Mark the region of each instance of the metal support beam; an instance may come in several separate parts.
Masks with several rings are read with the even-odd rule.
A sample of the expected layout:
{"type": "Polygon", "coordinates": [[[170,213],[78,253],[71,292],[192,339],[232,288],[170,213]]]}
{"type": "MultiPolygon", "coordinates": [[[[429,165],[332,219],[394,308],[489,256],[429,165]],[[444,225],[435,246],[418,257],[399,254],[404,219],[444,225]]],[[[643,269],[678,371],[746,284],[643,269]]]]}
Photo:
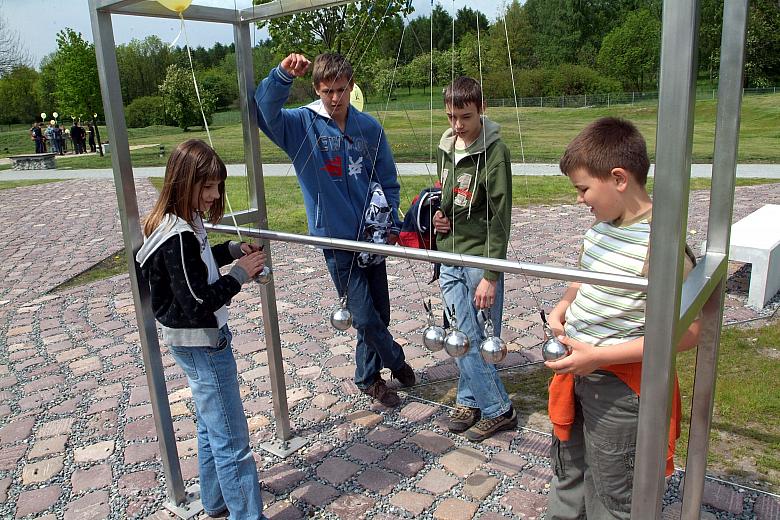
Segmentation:
{"type": "MultiPolygon", "coordinates": [[[[596,272],[576,269],[467,255],[457,254],[399,246],[384,245],[358,241],[301,235],[268,230],[239,227],[239,231],[243,235],[284,242],[296,243],[318,247],[379,254],[387,256],[429,262],[438,262],[454,265],[474,267],[509,273],[522,274],[530,276],[568,281],[576,281],[640,291],[647,291],[647,279],[639,277],[596,272]]],[[[223,233],[236,234],[236,228],[228,225],[205,225],[208,230],[223,233]]]]}
{"type": "Polygon", "coordinates": [[[649,273],[641,386],[642,393],[637,434],[637,444],[631,512],[633,520],[655,520],[661,517],[662,498],[665,488],[665,471],[672,389],[675,378],[676,339],[681,332],[678,324],[683,276],[683,261],[686,233],[695,92],[698,21],[698,0],[665,0],[663,6],[661,64],[657,134],[653,221],[650,244],[649,273]]]}
{"type": "MultiPolygon", "coordinates": [[[[172,19],[179,19],[179,14],[156,2],[141,2],[130,0],[119,0],[115,1],[103,0],[97,2],[104,6],[99,9],[115,14],[172,19]]],[[[183,16],[186,20],[233,24],[237,23],[239,14],[233,9],[194,5],[192,5],[184,11],[183,16]]]]}
{"type": "MultiPolygon", "coordinates": [[[[259,131],[257,127],[257,108],[254,102],[254,78],[250,26],[246,23],[234,25],[239,86],[239,94],[245,155],[245,163],[248,169],[247,174],[250,183],[249,208],[257,208],[257,229],[264,229],[268,227],[268,222],[259,138],[259,131]]],[[[292,443],[284,372],[275,291],[275,283],[273,279],[260,287],[263,315],[264,328],[277,437],[281,442],[281,446],[264,447],[283,457],[290,453],[289,447],[293,445],[298,449],[305,444],[300,438],[292,443]]],[[[270,240],[264,239],[261,243],[267,253],[267,264],[272,268],[270,240]]]]}
{"type": "Polygon", "coordinates": [[[284,1],[270,2],[243,9],[240,18],[240,22],[248,22],[271,19],[307,11],[337,6],[353,2],[354,0],[286,0],[284,1]]]}
{"type": "Polygon", "coordinates": [[[693,322],[715,290],[719,282],[726,276],[728,263],[726,255],[715,253],[707,253],[689,274],[682,288],[678,333],[675,339],[675,343],[679,342],[682,334],[693,322]]]}
{"type": "Polygon", "coordinates": [[[180,467],[158,340],[155,319],[151,309],[150,289],[147,283],[138,283],[141,278],[140,270],[135,261],[135,255],[143,243],[122,100],[120,86],[111,16],[108,12],[96,10],[96,0],[91,0],[90,13],[97,60],[99,77],[107,127],[112,148],[111,158],[131,287],[138,326],[144,364],[165,479],[168,499],[175,507],[185,503],[186,496],[180,467]]]}
{"type": "MultiPolygon", "coordinates": [[[[730,0],[724,4],[718,96],[718,108],[716,120],[713,171],[711,188],[706,256],[719,255],[727,261],[729,247],[735,183],[747,24],[749,12],[747,0],[730,0]]],[[[686,466],[686,478],[681,515],[682,520],[699,519],[705,478],[717,372],[717,364],[722,321],[726,274],[725,266],[715,289],[702,310],[702,331],[697,355],[686,466]]]]}

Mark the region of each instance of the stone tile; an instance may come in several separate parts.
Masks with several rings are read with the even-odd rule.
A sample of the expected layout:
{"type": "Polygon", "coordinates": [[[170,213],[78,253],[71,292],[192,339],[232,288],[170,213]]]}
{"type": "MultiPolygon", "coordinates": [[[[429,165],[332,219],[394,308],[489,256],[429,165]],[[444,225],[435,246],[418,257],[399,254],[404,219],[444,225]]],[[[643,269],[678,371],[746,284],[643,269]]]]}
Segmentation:
{"type": "Polygon", "coordinates": [[[16,508],[16,518],[21,518],[28,515],[39,513],[47,509],[57,502],[62,491],[59,485],[50,486],[26,491],[22,491],[17,499],[16,508]]]}
{"type": "Polygon", "coordinates": [[[367,464],[372,464],[384,458],[385,454],[384,452],[364,444],[356,444],[347,449],[347,454],[352,458],[367,464]]]}
{"type": "Polygon", "coordinates": [[[69,503],[65,510],[64,520],[101,520],[110,516],[110,508],[109,495],[108,491],[94,491],[76,500],[69,503]]]}
{"type": "Polygon", "coordinates": [[[382,470],[374,468],[369,468],[360,475],[357,480],[360,485],[367,489],[383,495],[389,494],[396,485],[401,481],[400,477],[392,473],[382,470]]]}
{"type": "Polygon", "coordinates": [[[412,402],[403,407],[400,412],[400,415],[410,421],[415,422],[422,422],[430,418],[437,410],[437,408],[420,402],[412,402]]]}
{"type": "Polygon", "coordinates": [[[0,445],[13,443],[27,439],[31,435],[35,422],[35,417],[27,417],[29,418],[16,419],[0,429],[0,445]]]}
{"type": "Polygon", "coordinates": [[[7,492],[12,480],[9,476],[8,478],[0,479],[0,504],[5,503],[7,496],[7,492]]]}
{"type": "Polygon", "coordinates": [[[261,478],[266,487],[275,494],[280,494],[286,491],[306,477],[305,473],[299,470],[287,463],[282,463],[268,469],[262,473],[261,478]]]}
{"type": "Polygon", "coordinates": [[[61,453],[64,451],[68,439],[68,435],[62,435],[53,437],[36,442],[33,446],[28,456],[29,459],[34,459],[39,457],[61,453]]]}
{"type": "Polygon", "coordinates": [[[390,498],[390,503],[395,506],[408,512],[415,516],[418,516],[434,502],[435,497],[431,495],[409,491],[401,491],[390,498]]]}
{"type": "Polygon", "coordinates": [[[518,455],[506,452],[501,452],[492,457],[488,465],[491,469],[505,474],[509,476],[513,476],[523,469],[526,464],[526,461],[518,455]]]}
{"type": "Polygon", "coordinates": [[[481,452],[473,448],[467,447],[460,447],[441,457],[440,461],[443,466],[454,474],[462,477],[466,477],[474,471],[478,467],[487,460],[487,457],[481,452]]]}
{"type": "Polygon", "coordinates": [[[379,426],[365,437],[373,442],[385,445],[391,445],[405,437],[406,433],[394,427],[379,426]]]}
{"type": "Polygon", "coordinates": [[[757,520],[775,520],[780,519],[780,502],[777,498],[766,495],[759,496],[754,505],[754,513],[756,514],[757,520]]]}
{"type": "MultiPolygon", "coordinates": [[[[680,520],[682,507],[682,502],[675,502],[663,508],[661,516],[661,520],[680,520]]],[[[707,511],[701,510],[699,517],[700,520],[715,520],[716,516],[707,511]]]]}
{"type": "Polygon", "coordinates": [[[320,408],[324,409],[328,408],[339,400],[338,396],[331,394],[323,393],[317,395],[311,400],[311,404],[320,408]]]}
{"type": "Polygon", "coordinates": [[[424,467],[425,463],[423,459],[413,452],[405,448],[401,448],[389,454],[383,463],[385,467],[408,477],[414,476],[424,467]]]}
{"type": "Polygon", "coordinates": [[[44,423],[38,430],[36,434],[36,438],[40,439],[57,436],[70,433],[75,419],[69,418],[64,418],[44,423]]]}
{"type": "Polygon", "coordinates": [[[104,460],[110,456],[114,451],[114,441],[104,441],[80,448],[74,449],[74,460],[77,462],[90,462],[104,460]]]}
{"type": "Polygon", "coordinates": [[[324,460],[316,470],[317,476],[334,484],[338,485],[348,480],[359,471],[360,466],[348,461],[338,458],[333,457],[324,460]]]}
{"type": "Polygon", "coordinates": [[[360,410],[345,416],[345,419],[359,426],[366,428],[370,428],[375,426],[383,421],[382,415],[366,410],[360,410]]]}
{"type": "Polygon", "coordinates": [[[147,417],[128,423],[125,427],[124,434],[125,440],[132,441],[132,440],[151,439],[156,439],[156,431],[153,417],[147,417]]]}
{"type": "Polygon", "coordinates": [[[522,518],[533,519],[541,518],[542,514],[546,511],[548,502],[548,496],[517,489],[513,489],[509,491],[500,499],[500,503],[510,508],[514,514],[522,518]]]}
{"type": "Polygon", "coordinates": [[[338,517],[343,520],[350,520],[362,518],[375,504],[375,500],[369,497],[355,494],[347,494],[341,496],[329,505],[328,509],[338,517]]]}
{"type": "Polygon", "coordinates": [[[0,470],[11,470],[15,469],[19,460],[20,460],[27,450],[27,445],[22,444],[20,445],[0,448],[0,470]]]}
{"type": "Polygon", "coordinates": [[[151,460],[159,457],[159,446],[157,442],[151,442],[147,443],[136,443],[127,445],[124,450],[124,458],[126,464],[133,464],[139,462],[151,460]]]}
{"type": "Polygon", "coordinates": [[[424,430],[407,439],[426,451],[436,454],[442,454],[451,448],[454,444],[452,440],[444,436],[428,430],[424,430]]]}
{"type": "Polygon", "coordinates": [[[550,457],[551,442],[550,437],[543,436],[536,434],[524,432],[519,438],[519,440],[515,448],[515,452],[520,454],[527,453],[541,457],[550,457]]]}
{"type": "Polygon", "coordinates": [[[264,513],[269,519],[276,520],[299,520],[305,518],[299,509],[289,502],[285,501],[278,501],[273,504],[264,511],[264,513]]]}
{"type": "Polygon", "coordinates": [[[27,485],[37,483],[45,482],[49,480],[55,475],[59,473],[63,468],[64,456],[59,456],[24,465],[22,473],[22,484],[27,485]]]}
{"type": "Polygon", "coordinates": [[[290,493],[290,497],[294,499],[311,505],[318,508],[322,508],[340,494],[333,486],[325,485],[315,481],[311,482],[307,482],[290,493]]]}
{"type": "Polygon", "coordinates": [[[317,462],[323,459],[333,448],[333,446],[329,444],[321,442],[316,442],[310,447],[305,451],[303,455],[306,461],[312,464],[317,462]]]}
{"type": "Polygon", "coordinates": [[[87,469],[76,469],[71,476],[71,481],[73,492],[78,493],[92,488],[97,489],[110,486],[112,481],[112,468],[107,464],[100,464],[87,469]]]}
{"type": "Polygon", "coordinates": [[[143,470],[122,475],[119,479],[118,484],[119,493],[126,496],[133,496],[138,494],[143,491],[154,488],[158,485],[158,481],[156,472],[151,470],[143,470]]]}
{"type": "Polygon", "coordinates": [[[494,477],[482,471],[477,471],[469,476],[465,481],[463,491],[467,495],[478,500],[482,500],[492,493],[499,481],[494,477]]]}
{"type": "Polygon", "coordinates": [[[454,498],[448,498],[439,504],[434,512],[434,519],[439,520],[470,520],[474,515],[478,507],[477,504],[454,498]]]}
{"type": "Polygon", "coordinates": [[[440,469],[431,469],[421,480],[417,482],[417,487],[427,491],[435,495],[439,495],[445,493],[458,483],[458,479],[440,469]]]}

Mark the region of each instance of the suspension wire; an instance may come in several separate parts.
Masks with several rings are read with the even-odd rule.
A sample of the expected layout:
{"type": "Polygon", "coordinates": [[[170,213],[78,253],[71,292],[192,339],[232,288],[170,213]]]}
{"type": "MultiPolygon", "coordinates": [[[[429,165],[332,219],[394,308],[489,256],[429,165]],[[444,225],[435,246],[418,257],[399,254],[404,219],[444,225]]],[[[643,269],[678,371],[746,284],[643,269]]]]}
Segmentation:
{"type": "Polygon", "coordinates": [[[430,4],[431,8],[430,25],[430,94],[429,113],[430,117],[429,146],[429,164],[433,162],[433,85],[434,81],[433,58],[433,16],[434,0],[430,0],[430,4]]]}
{"type": "MultiPolygon", "coordinates": [[[[185,38],[185,44],[194,86],[198,103],[204,126],[211,148],[214,149],[214,146],[204,109],[199,87],[195,73],[185,21],[183,16],[183,12],[179,12],[179,16],[181,25],[181,31],[185,38]]],[[[238,225],[227,192],[227,188],[224,191],[225,200],[232,220],[235,227],[239,243],[243,241],[242,237],[238,229],[238,225]]]]}

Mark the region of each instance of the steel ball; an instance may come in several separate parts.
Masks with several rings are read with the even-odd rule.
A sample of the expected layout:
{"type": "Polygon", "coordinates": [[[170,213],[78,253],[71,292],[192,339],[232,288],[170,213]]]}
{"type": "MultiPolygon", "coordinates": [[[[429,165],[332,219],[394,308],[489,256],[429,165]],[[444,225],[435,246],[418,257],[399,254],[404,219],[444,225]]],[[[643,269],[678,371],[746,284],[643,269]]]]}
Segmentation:
{"type": "Polygon", "coordinates": [[[431,325],[424,330],[423,337],[423,343],[426,348],[433,352],[437,352],[441,350],[445,347],[445,341],[446,331],[441,326],[431,325]]]}
{"type": "Polygon", "coordinates": [[[330,318],[330,322],[333,327],[338,330],[343,331],[349,329],[352,324],[352,316],[350,311],[345,307],[339,307],[332,312],[330,318]]]}
{"type": "Polygon", "coordinates": [[[562,343],[557,338],[553,337],[545,342],[542,348],[542,356],[545,361],[554,361],[569,355],[568,347],[562,343]]]}
{"type": "Polygon", "coordinates": [[[451,330],[446,336],[444,342],[444,348],[449,355],[456,358],[464,356],[468,352],[470,345],[470,340],[466,334],[458,330],[451,330]]]}
{"type": "Polygon", "coordinates": [[[259,284],[264,285],[270,282],[272,278],[272,272],[271,267],[265,266],[261,272],[254,277],[254,281],[259,284]]]}
{"type": "Polygon", "coordinates": [[[500,337],[490,336],[483,341],[480,346],[480,351],[483,358],[487,363],[496,364],[504,360],[507,354],[507,347],[505,342],[500,337]]]}

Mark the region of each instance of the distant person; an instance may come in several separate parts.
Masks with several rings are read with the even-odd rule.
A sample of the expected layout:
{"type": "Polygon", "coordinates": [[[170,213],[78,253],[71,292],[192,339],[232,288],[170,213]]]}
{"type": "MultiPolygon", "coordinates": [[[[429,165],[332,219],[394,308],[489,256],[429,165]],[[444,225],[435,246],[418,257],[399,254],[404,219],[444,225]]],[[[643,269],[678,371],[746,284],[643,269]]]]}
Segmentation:
{"type": "Polygon", "coordinates": [[[56,126],[54,120],[52,120],[49,125],[46,129],[44,134],[47,142],[50,147],[50,151],[54,153],[58,153],[58,144],[56,136],[56,126]]]}
{"type": "Polygon", "coordinates": [[[34,141],[35,147],[35,153],[45,153],[45,147],[43,131],[38,123],[33,123],[33,124],[30,130],[32,140],[34,141]]]}
{"type": "Polygon", "coordinates": [[[74,154],[80,154],[84,152],[82,145],[82,140],[81,135],[82,131],[83,131],[78,122],[74,122],[70,130],[71,139],[73,143],[74,149],[74,154]]]}
{"type": "Polygon", "coordinates": [[[88,140],[91,152],[94,153],[96,152],[96,145],[94,128],[92,124],[90,123],[87,128],[87,132],[88,140]]]}
{"type": "Polygon", "coordinates": [[[60,148],[61,154],[65,154],[68,150],[68,143],[67,143],[69,136],[69,131],[66,127],[64,123],[60,125],[60,148]]]}

